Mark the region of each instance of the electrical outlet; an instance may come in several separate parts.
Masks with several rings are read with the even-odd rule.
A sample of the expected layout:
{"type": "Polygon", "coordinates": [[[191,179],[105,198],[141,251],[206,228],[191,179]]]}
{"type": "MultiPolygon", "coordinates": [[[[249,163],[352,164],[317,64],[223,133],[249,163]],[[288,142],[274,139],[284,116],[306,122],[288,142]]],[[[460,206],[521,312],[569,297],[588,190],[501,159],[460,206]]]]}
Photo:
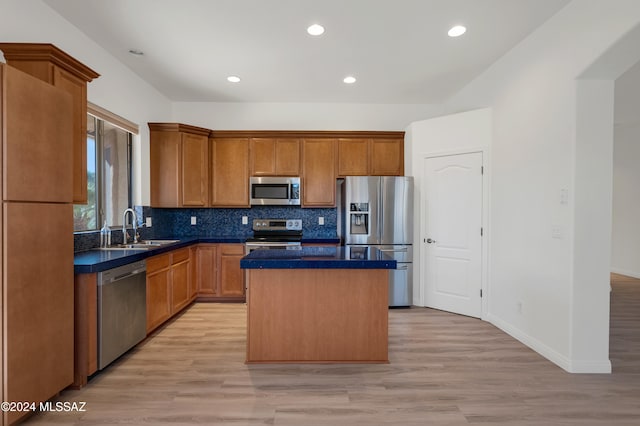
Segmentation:
{"type": "Polygon", "coordinates": [[[146,217],[145,220],[146,221],[145,224],[146,227],[152,227],[152,218],[150,217],[146,217]]]}
{"type": "Polygon", "coordinates": [[[552,226],[551,235],[552,233],[552,238],[557,239],[562,239],[563,237],[562,229],[561,227],[556,225],[557,226],[552,226]]]}
{"type": "Polygon", "coordinates": [[[324,225],[325,221],[324,223],[324,217],[318,217],[318,224],[320,225],[324,225]]]}
{"type": "Polygon", "coordinates": [[[242,216],[242,223],[243,225],[247,225],[248,223],[248,217],[246,216],[242,216]]]}
{"type": "Polygon", "coordinates": [[[191,225],[196,225],[197,223],[197,218],[195,216],[191,216],[191,225]]]}

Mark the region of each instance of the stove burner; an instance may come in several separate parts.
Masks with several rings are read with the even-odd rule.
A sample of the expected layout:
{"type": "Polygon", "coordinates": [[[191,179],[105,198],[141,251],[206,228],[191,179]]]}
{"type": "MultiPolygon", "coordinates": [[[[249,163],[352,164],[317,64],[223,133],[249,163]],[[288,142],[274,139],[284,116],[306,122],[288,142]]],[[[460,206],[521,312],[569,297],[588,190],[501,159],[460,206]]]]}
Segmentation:
{"type": "Polygon", "coordinates": [[[302,220],[298,219],[253,219],[253,227],[254,233],[252,238],[247,239],[247,242],[258,242],[262,243],[275,242],[300,242],[302,238],[302,220]]]}

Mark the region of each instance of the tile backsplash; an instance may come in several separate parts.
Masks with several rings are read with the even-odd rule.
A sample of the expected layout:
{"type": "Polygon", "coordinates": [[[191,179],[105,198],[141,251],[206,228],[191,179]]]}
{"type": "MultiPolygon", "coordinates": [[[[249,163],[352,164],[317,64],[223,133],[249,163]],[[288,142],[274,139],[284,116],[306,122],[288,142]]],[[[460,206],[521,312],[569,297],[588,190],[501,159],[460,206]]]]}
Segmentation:
{"type": "MultiPolygon", "coordinates": [[[[309,209],[285,206],[255,206],[251,208],[153,208],[146,206],[135,206],[138,219],[138,229],[142,239],[184,237],[228,237],[246,238],[252,236],[252,219],[303,219],[303,236],[307,238],[337,238],[337,208],[317,208],[309,209]],[[147,217],[151,217],[152,225],[149,229],[143,225],[147,217]],[[242,224],[242,216],[247,216],[248,220],[247,226],[242,224]],[[324,217],[324,225],[318,225],[319,217],[324,217]],[[191,225],[191,217],[196,217],[196,225],[191,225]]],[[[74,234],[75,251],[82,251],[98,247],[100,236],[99,231],[74,234]]],[[[121,229],[112,229],[112,242],[115,244],[123,242],[121,229]]]]}
{"type": "Polygon", "coordinates": [[[168,209],[152,208],[144,212],[145,217],[152,217],[152,228],[156,238],[173,237],[186,237],[231,236],[244,238],[252,236],[251,220],[260,218],[271,219],[303,219],[303,235],[308,238],[336,238],[337,234],[336,230],[337,216],[335,208],[315,209],[306,209],[294,207],[256,206],[251,208],[241,209],[200,208],[194,209],[168,209]],[[242,216],[248,216],[248,225],[242,225],[242,216]],[[318,225],[318,217],[324,217],[325,225],[318,225]],[[191,217],[196,217],[196,225],[191,225],[191,217]]]}

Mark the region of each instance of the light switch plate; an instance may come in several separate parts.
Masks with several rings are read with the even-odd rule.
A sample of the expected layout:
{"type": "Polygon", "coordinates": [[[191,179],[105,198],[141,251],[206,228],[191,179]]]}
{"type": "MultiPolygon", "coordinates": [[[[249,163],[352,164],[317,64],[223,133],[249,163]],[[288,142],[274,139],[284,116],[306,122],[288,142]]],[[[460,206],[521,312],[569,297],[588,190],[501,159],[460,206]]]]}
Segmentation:
{"type": "Polygon", "coordinates": [[[152,218],[150,217],[146,217],[145,220],[145,226],[148,227],[152,227],[152,218]]]}
{"type": "Polygon", "coordinates": [[[191,216],[191,225],[196,225],[197,223],[197,218],[195,216],[191,216]]]}
{"type": "Polygon", "coordinates": [[[243,225],[247,225],[248,223],[248,217],[246,216],[242,216],[242,223],[243,225]]]}

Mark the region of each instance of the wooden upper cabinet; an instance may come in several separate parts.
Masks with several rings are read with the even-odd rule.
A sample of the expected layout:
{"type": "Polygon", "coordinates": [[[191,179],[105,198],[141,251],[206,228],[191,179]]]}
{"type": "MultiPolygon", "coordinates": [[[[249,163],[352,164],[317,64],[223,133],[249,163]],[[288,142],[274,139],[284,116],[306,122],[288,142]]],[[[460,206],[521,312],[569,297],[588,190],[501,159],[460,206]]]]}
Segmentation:
{"type": "Polygon", "coordinates": [[[402,137],[396,138],[381,138],[376,136],[369,138],[343,138],[338,140],[338,175],[341,177],[347,176],[370,175],[383,175],[400,176],[404,175],[404,141],[402,137]]]}
{"type": "Polygon", "coordinates": [[[299,139],[293,138],[250,138],[250,164],[251,176],[300,176],[300,143],[299,139]]]}
{"type": "Polygon", "coordinates": [[[212,138],[210,142],[211,154],[211,205],[219,207],[249,207],[249,138],[212,138]]]}
{"type": "Polygon", "coordinates": [[[150,133],[150,165],[151,207],[204,207],[208,206],[209,186],[209,130],[177,123],[149,123],[150,133]]]}
{"type": "Polygon", "coordinates": [[[336,152],[337,140],[332,138],[319,138],[315,139],[304,139],[302,151],[302,201],[303,207],[334,207],[336,203],[336,152]]]}
{"type": "Polygon", "coordinates": [[[86,120],[87,114],[87,83],[98,77],[99,74],[51,44],[27,43],[0,43],[0,48],[3,52],[8,65],[19,69],[37,78],[55,86],[70,94],[72,98],[73,110],[72,124],[73,128],[72,142],[73,150],[67,154],[73,159],[72,177],[73,202],[77,204],[87,204],[87,134],[86,120]]]}
{"type": "Polygon", "coordinates": [[[276,175],[281,176],[300,176],[301,172],[300,167],[300,139],[282,139],[280,138],[276,140],[275,150],[276,168],[276,175]]]}
{"type": "Polygon", "coordinates": [[[372,139],[371,144],[371,175],[385,175],[404,176],[404,139],[372,139]]]}
{"type": "Polygon", "coordinates": [[[3,115],[6,120],[3,131],[5,138],[3,145],[4,157],[3,178],[4,182],[3,199],[9,201],[30,201],[72,203],[72,163],[71,159],[73,130],[71,116],[74,106],[71,97],[62,90],[45,83],[13,67],[2,65],[0,76],[2,83],[0,90],[3,95],[3,103],[6,108],[3,115]]]}
{"type": "Polygon", "coordinates": [[[350,139],[342,138],[338,140],[338,176],[361,176],[370,174],[370,139],[350,139]]]}
{"type": "Polygon", "coordinates": [[[184,133],[181,135],[182,143],[182,206],[204,207],[208,205],[209,188],[208,183],[209,178],[208,174],[209,168],[209,136],[184,133]]]}
{"type": "Polygon", "coordinates": [[[276,172],[276,165],[275,150],[276,138],[250,138],[250,162],[251,176],[275,176],[276,172]]]}

